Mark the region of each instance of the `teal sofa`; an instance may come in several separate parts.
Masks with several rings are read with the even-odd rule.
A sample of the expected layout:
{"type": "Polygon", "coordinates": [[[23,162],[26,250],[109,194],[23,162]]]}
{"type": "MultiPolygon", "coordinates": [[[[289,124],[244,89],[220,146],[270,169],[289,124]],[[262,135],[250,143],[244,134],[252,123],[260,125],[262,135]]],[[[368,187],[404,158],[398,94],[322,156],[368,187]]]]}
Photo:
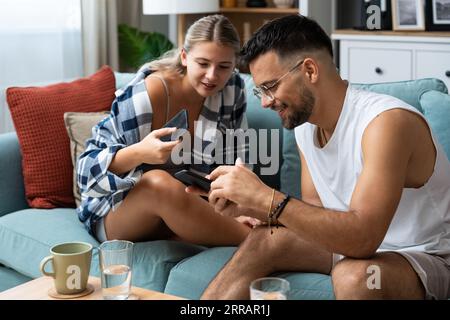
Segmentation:
{"type": "MultiPolygon", "coordinates": [[[[75,209],[61,208],[47,210],[29,208],[25,199],[21,162],[20,147],[15,133],[0,134],[0,291],[7,289],[40,276],[39,265],[41,259],[48,255],[50,247],[57,243],[77,240],[91,243],[96,247],[100,244],[88,234],[78,219],[75,209]]],[[[133,285],[168,293],[191,299],[198,299],[205,288],[214,276],[230,258],[236,249],[235,247],[218,247],[210,248],[173,241],[152,241],[135,244],[133,275],[133,285]]],[[[268,184],[299,198],[300,180],[300,167],[293,132],[282,129],[277,113],[260,108],[259,102],[252,94],[253,82],[249,75],[244,75],[247,89],[249,127],[257,129],[278,129],[280,134],[267,142],[278,149],[273,152],[280,157],[281,170],[276,175],[260,177],[268,184]]],[[[413,105],[429,119],[448,155],[450,151],[450,133],[448,126],[450,115],[450,97],[443,82],[436,79],[423,79],[419,80],[385,84],[363,85],[363,88],[396,96],[413,105]]],[[[280,273],[277,275],[289,279],[291,286],[290,299],[335,299],[330,276],[312,273],[280,273]]],[[[91,271],[92,275],[99,276],[98,252],[94,249],[91,271]]],[[[121,87],[133,75],[116,73],[117,87],[121,87]]],[[[258,174],[262,165],[255,165],[255,169],[258,174]]]]}

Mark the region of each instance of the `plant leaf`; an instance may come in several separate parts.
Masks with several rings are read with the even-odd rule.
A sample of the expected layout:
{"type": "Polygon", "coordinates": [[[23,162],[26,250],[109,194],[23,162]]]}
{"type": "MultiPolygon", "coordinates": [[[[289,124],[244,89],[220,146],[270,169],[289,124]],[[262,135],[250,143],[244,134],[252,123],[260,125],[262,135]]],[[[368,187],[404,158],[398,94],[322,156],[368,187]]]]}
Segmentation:
{"type": "Polygon", "coordinates": [[[119,55],[121,63],[121,66],[136,69],[145,63],[154,60],[158,58],[167,51],[173,48],[172,42],[163,34],[155,32],[144,32],[125,24],[120,24],[118,27],[119,41],[119,55]]]}

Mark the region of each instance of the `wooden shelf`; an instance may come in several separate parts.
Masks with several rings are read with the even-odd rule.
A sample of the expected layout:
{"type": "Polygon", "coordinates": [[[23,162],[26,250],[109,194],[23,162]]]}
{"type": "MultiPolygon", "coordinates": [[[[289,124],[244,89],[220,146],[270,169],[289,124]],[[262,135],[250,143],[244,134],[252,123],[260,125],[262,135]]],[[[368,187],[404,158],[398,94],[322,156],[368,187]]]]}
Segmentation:
{"type": "Polygon", "coordinates": [[[414,37],[418,36],[423,37],[423,36],[430,37],[450,37],[450,32],[446,31],[392,31],[388,30],[372,31],[366,31],[351,29],[338,29],[333,32],[333,34],[338,35],[361,35],[368,36],[366,35],[391,36],[405,36],[414,37]]]}
{"type": "Polygon", "coordinates": [[[299,9],[297,8],[286,8],[286,9],[270,7],[260,8],[237,7],[231,8],[227,8],[221,7],[220,10],[221,13],[253,13],[274,14],[294,14],[299,13],[299,9]]]}
{"type": "MultiPolygon", "coordinates": [[[[249,38],[251,34],[255,32],[260,26],[266,22],[282,16],[299,13],[299,7],[281,9],[283,8],[277,8],[272,5],[269,7],[260,8],[246,7],[234,7],[230,8],[220,7],[219,12],[228,18],[235,27],[241,40],[241,46],[249,38]]],[[[178,14],[178,46],[182,45],[184,41],[184,36],[188,26],[204,15],[205,14],[178,14]]]]}

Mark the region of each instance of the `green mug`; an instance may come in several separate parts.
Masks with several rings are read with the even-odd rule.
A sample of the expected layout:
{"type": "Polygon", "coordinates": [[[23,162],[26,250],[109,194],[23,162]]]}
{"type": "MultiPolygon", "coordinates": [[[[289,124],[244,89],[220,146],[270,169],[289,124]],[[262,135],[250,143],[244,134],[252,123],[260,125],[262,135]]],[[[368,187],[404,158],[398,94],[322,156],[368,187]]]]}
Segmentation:
{"type": "Polygon", "coordinates": [[[51,255],[46,257],[41,261],[40,268],[41,273],[54,278],[55,288],[57,293],[67,295],[77,294],[86,290],[88,278],[89,277],[93,246],[91,244],[83,242],[68,242],[55,245],[50,249],[51,255]],[[45,266],[50,260],[52,264],[53,272],[49,272],[45,271],[45,266]]]}

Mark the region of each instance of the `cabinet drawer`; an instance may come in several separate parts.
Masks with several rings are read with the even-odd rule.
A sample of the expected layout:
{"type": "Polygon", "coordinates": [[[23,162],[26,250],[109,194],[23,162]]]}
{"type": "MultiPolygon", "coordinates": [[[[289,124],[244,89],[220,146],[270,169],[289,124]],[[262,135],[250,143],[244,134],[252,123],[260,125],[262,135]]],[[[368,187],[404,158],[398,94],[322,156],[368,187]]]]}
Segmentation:
{"type": "Polygon", "coordinates": [[[450,51],[441,51],[421,50],[417,50],[416,55],[416,78],[426,78],[430,77],[437,78],[443,80],[446,84],[449,89],[450,87],[450,51]]]}
{"type": "Polygon", "coordinates": [[[412,80],[412,50],[388,49],[366,48],[349,48],[348,62],[349,68],[349,81],[355,83],[372,83],[408,80],[412,80]]]}

